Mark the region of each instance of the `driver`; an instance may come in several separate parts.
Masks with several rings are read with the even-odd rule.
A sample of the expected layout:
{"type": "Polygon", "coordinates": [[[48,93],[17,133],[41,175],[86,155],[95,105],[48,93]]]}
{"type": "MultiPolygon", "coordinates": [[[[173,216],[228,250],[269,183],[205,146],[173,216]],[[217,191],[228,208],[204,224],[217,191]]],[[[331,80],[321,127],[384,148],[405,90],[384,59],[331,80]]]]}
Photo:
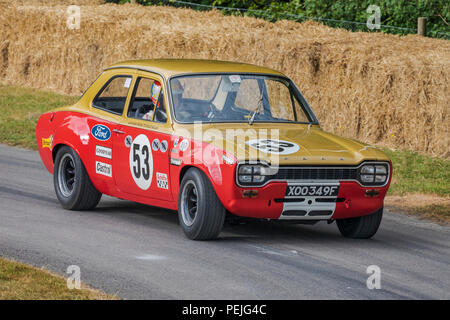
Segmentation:
{"type": "MultiPolygon", "coordinates": [[[[150,89],[150,95],[154,106],[155,106],[154,109],[158,107],[160,103],[158,101],[161,90],[161,84],[160,82],[155,80],[152,85],[150,89]],[[158,104],[158,106],[156,106],[157,102],[158,104]]],[[[153,109],[143,115],[142,119],[147,120],[152,120],[154,110],[153,109]]]]}
{"type": "Polygon", "coordinates": [[[191,113],[188,109],[188,107],[183,101],[182,94],[183,96],[184,89],[179,80],[178,79],[175,79],[171,80],[171,88],[173,101],[174,109],[178,118],[182,121],[186,121],[190,119],[191,113]]]}
{"type": "Polygon", "coordinates": [[[179,108],[182,103],[182,97],[184,90],[184,89],[179,80],[177,79],[173,79],[171,82],[171,88],[174,105],[175,108],[179,108]]]}
{"type": "Polygon", "coordinates": [[[172,79],[171,82],[171,88],[174,108],[177,118],[182,121],[191,121],[194,119],[200,120],[207,119],[210,114],[211,110],[207,110],[203,105],[199,104],[191,103],[193,102],[187,103],[183,98],[184,89],[183,87],[178,79],[172,79]]]}

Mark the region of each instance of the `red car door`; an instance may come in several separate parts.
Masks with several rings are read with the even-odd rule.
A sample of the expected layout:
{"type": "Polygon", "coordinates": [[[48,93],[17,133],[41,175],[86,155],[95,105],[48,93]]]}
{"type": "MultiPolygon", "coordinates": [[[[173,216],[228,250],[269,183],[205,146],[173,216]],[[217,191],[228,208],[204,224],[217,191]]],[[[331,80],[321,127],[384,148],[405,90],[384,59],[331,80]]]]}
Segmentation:
{"type": "Polygon", "coordinates": [[[115,169],[113,163],[113,136],[117,123],[120,119],[125,107],[128,98],[133,77],[131,73],[115,75],[108,79],[91,103],[91,108],[98,116],[80,116],[80,127],[86,126],[82,120],[86,121],[89,128],[89,133],[79,136],[83,140],[88,141],[89,156],[85,157],[85,165],[97,187],[104,192],[109,193],[114,193],[115,185],[114,186],[113,176],[115,169]]]}
{"type": "Polygon", "coordinates": [[[113,134],[114,167],[116,170],[114,176],[115,183],[120,192],[132,194],[142,197],[168,201],[172,200],[169,182],[169,146],[171,127],[166,113],[162,82],[157,76],[151,77],[142,75],[137,78],[129,104],[122,121],[117,127],[113,134]]]}

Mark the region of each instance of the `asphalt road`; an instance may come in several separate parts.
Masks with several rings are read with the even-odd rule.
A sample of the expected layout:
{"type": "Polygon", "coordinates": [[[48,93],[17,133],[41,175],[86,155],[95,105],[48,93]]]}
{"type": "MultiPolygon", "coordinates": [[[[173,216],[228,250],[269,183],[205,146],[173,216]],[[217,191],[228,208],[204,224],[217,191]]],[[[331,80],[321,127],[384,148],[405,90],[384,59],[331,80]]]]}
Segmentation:
{"type": "Polygon", "coordinates": [[[329,225],[323,222],[312,226],[259,223],[235,226],[227,225],[218,241],[198,242],[187,240],[181,230],[174,212],[104,196],[96,210],[87,212],[75,212],[63,210],[55,197],[51,175],[45,170],[36,152],[0,145],[0,256],[11,258],[65,275],[68,265],[78,265],[81,270],[81,280],[89,285],[125,299],[393,299],[450,299],[450,228],[414,219],[386,210],[380,229],[372,240],[354,240],[342,238],[335,224],[329,225]],[[366,285],[367,269],[371,265],[378,265],[381,271],[381,289],[369,290],[366,285]]]}

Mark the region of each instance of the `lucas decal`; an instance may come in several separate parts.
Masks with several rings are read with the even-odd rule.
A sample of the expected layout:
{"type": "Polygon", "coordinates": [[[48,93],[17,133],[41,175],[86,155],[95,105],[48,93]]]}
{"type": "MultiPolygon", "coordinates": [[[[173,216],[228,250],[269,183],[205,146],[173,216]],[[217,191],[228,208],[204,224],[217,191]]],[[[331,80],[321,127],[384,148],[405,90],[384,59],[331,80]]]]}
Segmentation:
{"type": "Polygon", "coordinates": [[[255,140],[250,140],[246,142],[249,146],[259,150],[260,151],[265,153],[272,154],[284,155],[291,154],[296,152],[301,148],[295,143],[283,140],[267,139],[253,139],[255,140]]]}

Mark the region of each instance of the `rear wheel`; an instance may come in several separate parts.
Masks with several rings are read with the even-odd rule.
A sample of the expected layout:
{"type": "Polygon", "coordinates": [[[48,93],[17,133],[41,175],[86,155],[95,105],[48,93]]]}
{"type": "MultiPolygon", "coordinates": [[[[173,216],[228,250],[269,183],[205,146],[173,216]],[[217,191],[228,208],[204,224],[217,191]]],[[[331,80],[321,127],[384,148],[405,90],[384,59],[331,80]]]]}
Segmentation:
{"type": "Polygon", "coordinates": [[[102,195],[93,185],[80,158],[74,150],[67,146],[63,146],[58,151],[55,159],[54,172],[53,176],[54,180],[54,186],[57,197],[63,207],[70,210],[87,210],[95,208],[99,201],[102,195]]]}
{"type": "Polygon", "coordinates": [[[195,240],[207,240],[217,238],[223,227],[225,216],[225,209],[218,198],[209,180],[204,173],[197,169],[192,168],[187,171],[182,180],[179,195],[179,204],[178,215],[181,227],[188,238],[195,240]]]}
{"type": "Polygon", "coordinates": [[[383,208],[369,215],[354,218],[340,219],[336,220],[337,225],[341,234],[345,237],[352,238],[370,238],[375,235],[378,229],[382,219],[383,209],[383,208]]]}

